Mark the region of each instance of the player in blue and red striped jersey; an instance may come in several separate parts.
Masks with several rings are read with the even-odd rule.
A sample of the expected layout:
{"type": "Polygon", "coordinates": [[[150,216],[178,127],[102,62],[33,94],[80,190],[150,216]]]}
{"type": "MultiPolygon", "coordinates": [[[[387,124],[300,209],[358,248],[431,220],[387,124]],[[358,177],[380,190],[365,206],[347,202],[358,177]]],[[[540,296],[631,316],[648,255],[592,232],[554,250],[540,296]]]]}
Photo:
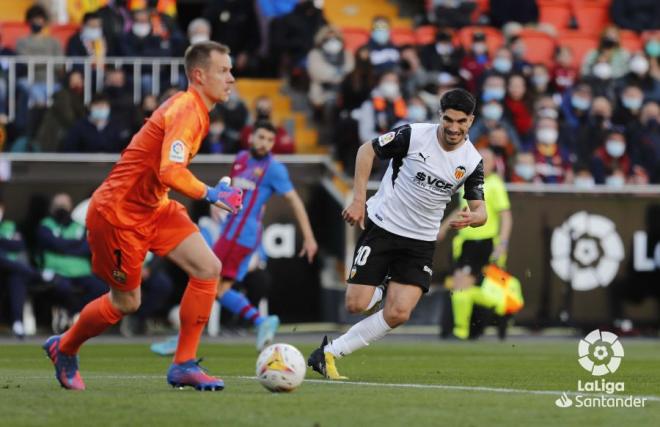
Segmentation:
{"type": "MultiPolygon", "coordinates": [[[[265,204],[273,194],[283,195],[290,204],[303,234],[303,246],[299,256],[305,256],[311,264],[318,248],[304,205],[292,184],[285,165],[274,159],[271,150],[275,141],[276,129],[270,122],[260,121],[255,124],[250,139],[250,149],[239,153],[234,161],[230,174],[232,185],[243,190],[243,210],[236,214],[228,216],[222,225],[222,231],[220,237],[213,247],[214,252],[222,262],[223,267],[218,289],[218,300],[222,307],[252,322],[257,330],[257,349],[261,349],[271,342],[279,325],[279,317],[274,315],[263,317],[244,295],[232,288],[235,281],[241,281],[247,273],[250,261],[257,253],[261,240],[262,220],[265,204]]],[[[175,347],[176,341],[170,340],[152,345],[152,350],[159,354],[168,354],[175,347]]]]}

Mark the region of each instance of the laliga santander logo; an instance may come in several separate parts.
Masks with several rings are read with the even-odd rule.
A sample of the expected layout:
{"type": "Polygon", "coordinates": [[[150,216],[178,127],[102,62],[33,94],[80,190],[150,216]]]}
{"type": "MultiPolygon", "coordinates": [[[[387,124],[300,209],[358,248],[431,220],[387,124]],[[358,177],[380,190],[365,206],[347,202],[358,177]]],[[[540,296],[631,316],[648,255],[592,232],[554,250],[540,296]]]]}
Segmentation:
{"type": "Polygon", "coordinates": [[[619,367],[624,356],[624,349],[616,334],[596,329],[589,333],[584,339],[580,340],[578,347],[579,362],[581,366],[595,376],[602,376],[610,373],[614,373],[619,367]]]}
{"type": "Polygon", "coordinates": [[[563,280],[571,283],[572,288],[577,291],[586,291],[598,288],[599,286],[606,287],[611,283],[618,271],[620,263],[624,257],[624,250],[622,241],[616,230],[615,224],[609,219],[603,216],[591,214],[582,211],[572,215],[560,226],[554,230],[551,241],[551,265],[555,273],[563,280]]]}

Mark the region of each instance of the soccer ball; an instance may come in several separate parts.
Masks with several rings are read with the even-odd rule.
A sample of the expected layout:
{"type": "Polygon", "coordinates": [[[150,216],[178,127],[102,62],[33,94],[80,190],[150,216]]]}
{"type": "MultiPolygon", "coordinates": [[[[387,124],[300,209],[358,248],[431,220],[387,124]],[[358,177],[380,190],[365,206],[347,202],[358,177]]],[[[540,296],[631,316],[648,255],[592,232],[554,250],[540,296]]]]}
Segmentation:
{"type": "Polygon", "coordinates": [[[290,392],[297,388],[303,381],[306,371],[306,366],[304,358],[300,351],[291,345],[282,343],[277,343],[269,346],[262,351],[257,359],[256,368],[256,375],[260,383],[267,389],[272,392],[290,392]]]}

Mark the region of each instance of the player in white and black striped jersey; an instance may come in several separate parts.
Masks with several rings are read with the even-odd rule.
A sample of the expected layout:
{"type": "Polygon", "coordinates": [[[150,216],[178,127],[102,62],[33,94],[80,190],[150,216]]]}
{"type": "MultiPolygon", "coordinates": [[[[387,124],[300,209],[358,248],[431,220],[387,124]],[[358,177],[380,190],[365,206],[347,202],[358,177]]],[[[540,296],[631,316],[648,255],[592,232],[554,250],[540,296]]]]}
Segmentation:
{"type": "Polygon", "coordinates": [[[377,311],[358,323],[341,336],[329,343],[326,336],[321,346],[310,355],[307,364],[327,378],[342,379],[335,366],[335,358],[343,357],[383,337],[392,329],[406,322],[423,293],[428,291],[435,243],[445,208],[454,193],[463,185],[468,206],[451,224],[452,228],[477,227],[485,224],[487,218],[483,194],[483,163],[481,157],[468,138],[468,131],[474,119],[475,99],[468,91],[456,88],[444,94],[441,100],[440,124],[414,124],[402,126],[363,145],[358,151],[354,183],[354,199],[342,216],[351,225],[359,224],[363,230],[357,243],[346,294],[346,309],[352,313],[377,311]],[[391,161],[376,194],[367,201],[365,213],[366,187],[375,156],[391,161]],[[384,290],[380,286],[385,280],[388,284],[384,307],[380,309],[384,290]]]}

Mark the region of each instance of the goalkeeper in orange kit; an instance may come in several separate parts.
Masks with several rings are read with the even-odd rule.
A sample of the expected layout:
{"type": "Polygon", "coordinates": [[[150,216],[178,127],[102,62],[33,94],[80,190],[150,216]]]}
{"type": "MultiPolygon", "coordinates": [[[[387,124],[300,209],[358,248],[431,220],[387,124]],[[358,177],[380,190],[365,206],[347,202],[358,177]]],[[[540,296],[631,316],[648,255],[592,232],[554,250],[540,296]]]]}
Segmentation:
{"type": "Polygon", "coordinates": [[[207,244],[181,204],[168,198],[168,193],[171,188],[193,199],[204,199],[234,213],[242,207],[242,192],[223,181],[210,188],[197,179],[186,167],[198,151],[209,126],[208,112],[216,103],[228,100],[234,80],[228,47],[214,42],[204,42],[190,46],[185,55],[185,68],[189,83],[188,89],[173,96],[154,112],[135,136],[105,180],[92,196],[86,219],[93,271],[110,286],[110,292],[91,302],[82,311],[79,319],[66,334],[49,338],[43,346],[55,367],[56,378],[65,389],[83,390],[85,386],[78,369],[78,350],[85,341],[100,334],[127,314],[135,312],[140,305],[140,289],[142,264],[148,251],[167,257],[189,274],[189,281],[180,306],[180,334],[174,360],[167,374],[167,382],[173,386],[191,386],[199,390],[223,390],[223,380],[206,374],[199,364],[196,353],[202,331],[208,319],[216,293],[222,265],[207,244]]]}

